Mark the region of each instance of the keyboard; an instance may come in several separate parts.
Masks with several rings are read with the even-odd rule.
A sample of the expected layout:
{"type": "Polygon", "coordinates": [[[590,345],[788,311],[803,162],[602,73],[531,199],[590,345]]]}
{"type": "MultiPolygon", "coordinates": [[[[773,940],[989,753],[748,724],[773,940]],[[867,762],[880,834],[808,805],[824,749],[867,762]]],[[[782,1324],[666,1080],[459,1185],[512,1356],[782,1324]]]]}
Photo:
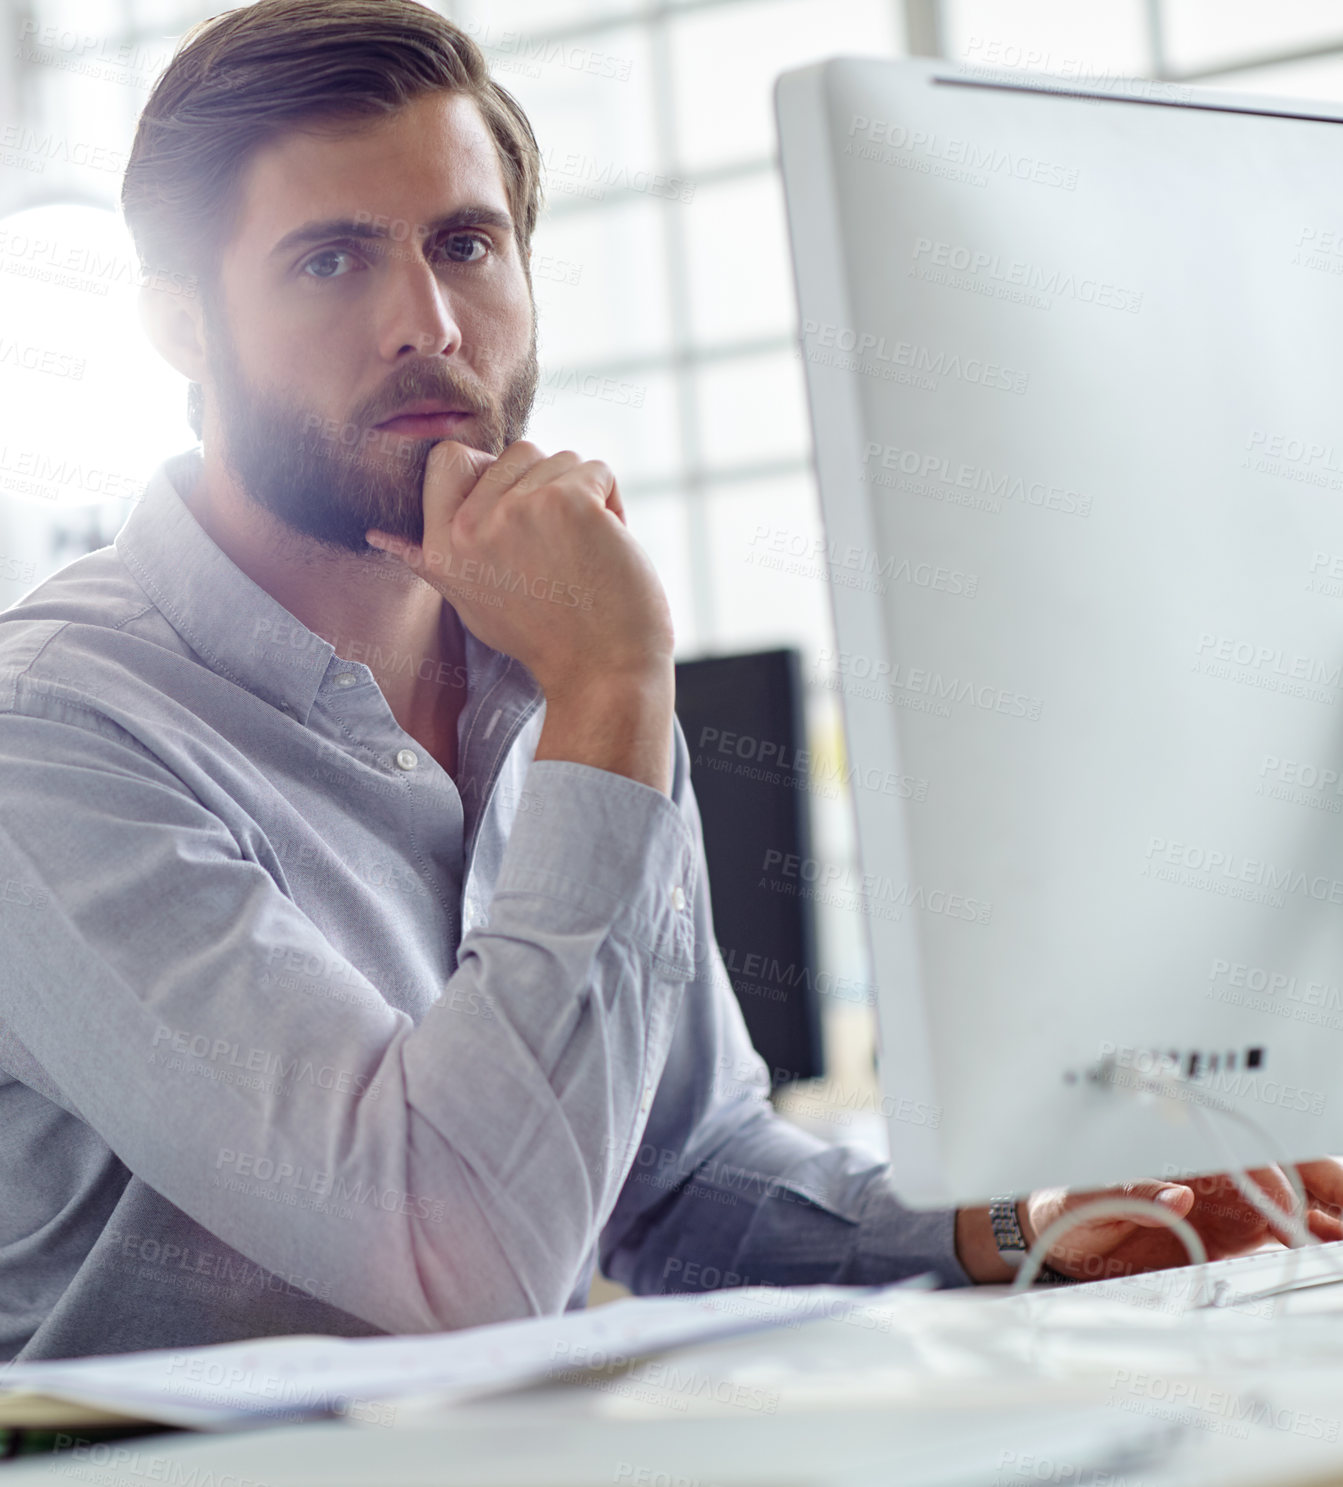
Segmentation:
{"type": "Polygon", "coordinates": [[[1034,1288],[1023,1296],[1011,1298],[1037,1304],[1043,1296],[1064,1306],[1070,1301],[1117,1300],[1143,1309],[1228,1309],[1249,1315],[1278,1316],[1288,1304],[1293,1312],[1343,1308],[1343,1240],[1291,1249],[1276,1245],[1230,1259],[1119,1278],[1051,1288],[1034,1288]]]}

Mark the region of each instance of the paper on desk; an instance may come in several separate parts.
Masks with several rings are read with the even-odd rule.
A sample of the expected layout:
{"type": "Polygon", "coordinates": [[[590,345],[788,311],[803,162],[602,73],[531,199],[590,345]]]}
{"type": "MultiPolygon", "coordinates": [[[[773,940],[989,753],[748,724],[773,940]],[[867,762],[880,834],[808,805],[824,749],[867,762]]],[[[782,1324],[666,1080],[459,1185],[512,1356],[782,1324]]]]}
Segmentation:
{"type": "Polygon", "coordinates": [[[718,1337],[828,1318],[927,1281],[918,1277],[897,1287],[754,1287],[686,1297],[632,1298],[589,1310],[428,1335],[349,1339],[321,1336],[285,1337],[197,1348],[12,1365],[0,1372],[0,1394],[26,1390],[167,1424],[213,1430],[339,1414],[375,1422],[394,1399],[433,1393],[445,1404],[590,1369],[617,1366],[650,1353],[718,1337]]]}

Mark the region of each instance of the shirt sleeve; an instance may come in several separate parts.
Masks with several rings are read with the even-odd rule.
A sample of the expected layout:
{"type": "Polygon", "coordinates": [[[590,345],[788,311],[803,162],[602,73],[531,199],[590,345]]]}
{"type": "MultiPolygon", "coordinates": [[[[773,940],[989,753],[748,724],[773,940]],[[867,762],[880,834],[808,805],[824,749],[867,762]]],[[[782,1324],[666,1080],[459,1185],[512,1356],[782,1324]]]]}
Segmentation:
{"type": "Polygon", "coordinates": [[[695,902],[696,975],[686,991],[662,1080],[628,1179],[600,1244],[602,1272],[639,1294],[695,1291],[729,1286],[833,1283],[878,1284],[930,1272],[946,1287],[972,1284],[955,1253],[955,1209],[913,1210],[902,1205],[892,1185],[889,1167],[861,1148],[828,1144],[775,1115],[769,1101],[767,1068],[753,1047],[715,941],[697,804],[690,783],[688,750],[678,725],[673,796],[695,841],[699,869],[695,902]]]}
{"type": "Polygon", "coordinates": [[[60,1103],[95,1130],[126,1167],[199,1224],[269,1272],[321,1275],[328,1302],[390,1333],[436,1330],[562,1310],[615,1203],[669,1048],[680,1000],[694,967],[693,922],[695,844],[679,811],[662,792],[599,769],[553,760],[532,763],[526,785],[544,809],[520,816],[506,849],[486,923],[466,933],[445,992],[416,1026],[343,958],[213,812],[146,747],[91,706],[43,693],[0,715],[0,1020],[41,1066],[60,1103]],[[343,1082],[344,1099],[307,1080],[209,1082],[165,1055],[179,1038],[261,1049],[282,1068],[311,1063],[343,1082]],[[280,997],[266,990],[266,967],[293,953],[325,966],[341,997],[280,997]]]}

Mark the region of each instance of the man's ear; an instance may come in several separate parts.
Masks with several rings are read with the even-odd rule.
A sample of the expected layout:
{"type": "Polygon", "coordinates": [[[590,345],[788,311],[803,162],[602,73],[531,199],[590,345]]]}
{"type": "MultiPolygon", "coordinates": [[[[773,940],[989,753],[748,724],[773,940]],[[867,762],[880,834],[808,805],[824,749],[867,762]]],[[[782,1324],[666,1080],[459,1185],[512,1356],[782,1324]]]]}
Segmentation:
{"type": "Polygon", "coordinates": [[[195,291],[176,291],[152,284],[143,284],[138,295],[139,318],[151,342],[168,363],[191,382],[202,383],[206,370],[205,338],[201,302],[195,291]]]}

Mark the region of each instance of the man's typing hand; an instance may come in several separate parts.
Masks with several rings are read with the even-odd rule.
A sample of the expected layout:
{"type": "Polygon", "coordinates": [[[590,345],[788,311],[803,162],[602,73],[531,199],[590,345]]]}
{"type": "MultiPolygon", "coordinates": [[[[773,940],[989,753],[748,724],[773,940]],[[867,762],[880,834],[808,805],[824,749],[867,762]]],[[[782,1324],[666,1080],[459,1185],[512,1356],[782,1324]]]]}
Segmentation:
{"type": "MultiPolygon", "coordinates": [[[[1190,1224],[1203,1241],[1210,1261],[1251,1251],[1270,1241],[1290,1242],[1289,1230],[1260,1213],[1238,1190],[1229,1175],[1219,1174],[1174,1180],[1137,1181],[1103,1192],[1043,1188],[1018,1205],[1028,1243],[1059,1217],[1103,1196],[1153,1199],[1190,1224]]],[[[1099,1219],[1078,1223],[1048,1252],[1048,1263],[1063,1274],[1082,1280],[1104,1279],[1188,1264],[1188,1255],[1179,1236],[1155,1216],[1099,1219]]],[[[1320,1240],[1343,1240],[1343,1159],[1324,1158],[1297,1164],[1308,1202],[1306,1221],[1309,1231],[1320,1240]]],[[[1278,1166],[1254,1169],[1248,1174],[1273,1207],[1289,1215],[1295,1203],[1289,1180],[1278,1166]]]]}
{"type": "MultiPolygon", "coordinates": [[[[1210,1261],[1249,1252],[1275,1240],[1286,1243],[1291,1239],[1286,1224],[1271,1221],[1241,1195],[1229,1175],[1215,1174],[1172,1181],[1159,1179],[1132,1182],[1106,1190],[1039,1189],[1017,1204],[1017,1212],[1028,1245],[1059,1217],[1105,1197],[1152,1199],[1192,1225],[1202,1240],[1210,1261]]],[[[1181,1238],[1155,1214],[1121,1218],[1099,1218],[1080,1222],[1049,1250],[1047,1261],[1052,1268],[1076,1280],[1097,1280],[1186,1265],[1190,1259],[1181,1238]]],[[[1306,1227],[1320,1241],[1343,1240],[1343,1158],[1328,1157],[1296,1164],[1307,1195],[1306,1227]]],[[[956,1214],[956,1251],[962,1267],[976,1283],[1008,1283],[1016,1272],[998,1255],[987,1208],[965,1208],[956,1214]]],[[[1288,1179],[1278,1166],[1254,1169],[1249,1175],[1274,1208],[1289,1216],[1294,1200],[1288,1179]]]]}

